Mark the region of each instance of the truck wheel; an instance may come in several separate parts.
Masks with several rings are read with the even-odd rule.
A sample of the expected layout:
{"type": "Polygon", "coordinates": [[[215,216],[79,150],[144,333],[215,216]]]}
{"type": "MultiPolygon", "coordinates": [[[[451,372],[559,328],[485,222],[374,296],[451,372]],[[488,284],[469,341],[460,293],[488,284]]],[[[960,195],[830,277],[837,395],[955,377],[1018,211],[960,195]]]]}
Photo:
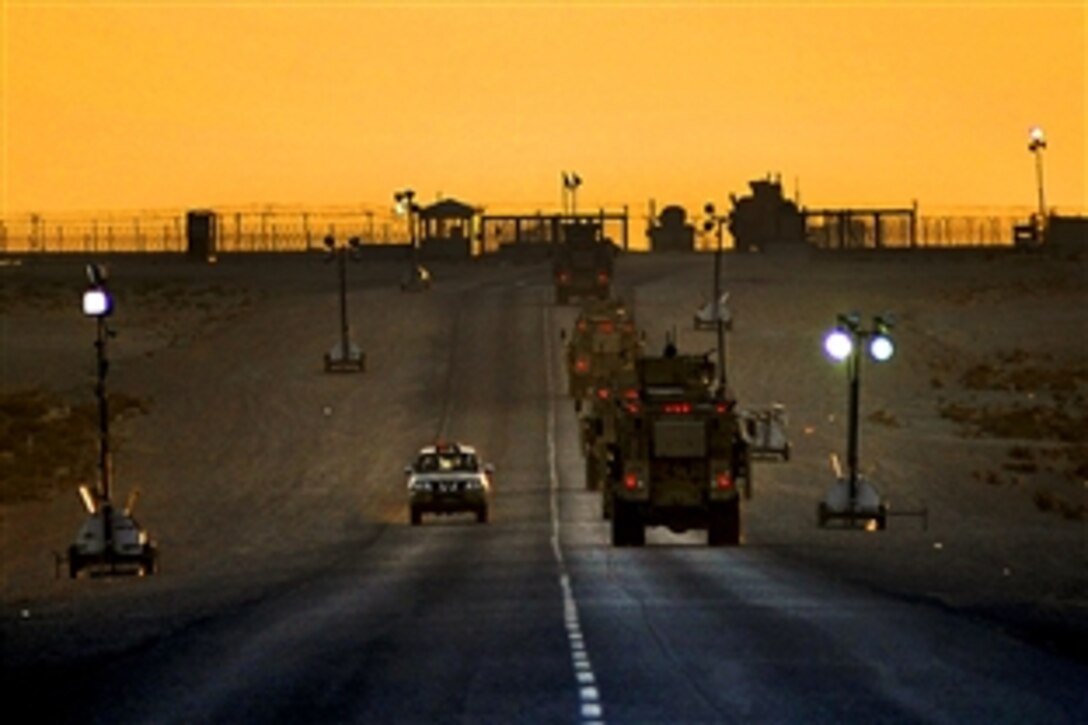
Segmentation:
{"type": "Polygon", "coordinates": [[[410,519],[411,525],[416,526],[420,525],[422,522],[422,512],[416,507],[414,506],[410,508],[410,519]]]}
{"type": "Polygon", "coordinates": [[[486,505],[477,509],[476,516],[477,522],[483,524],[488,522],[489,510],[486,505]]]}
{"type": "Polygon", "coordinates": [[[734,499],[728,503],[711,506],[708,529],[708,546],[736,546],[740,544],[740,499],[734,499]]]}
{"type": "Polygon", "coordinates": [[[612,544],[616,547],[623,547],[631,545],[630,538],[630,527],[627,521],[628,517],[628,507],[613,498],[611,507],[611,524],[612,544]]]}

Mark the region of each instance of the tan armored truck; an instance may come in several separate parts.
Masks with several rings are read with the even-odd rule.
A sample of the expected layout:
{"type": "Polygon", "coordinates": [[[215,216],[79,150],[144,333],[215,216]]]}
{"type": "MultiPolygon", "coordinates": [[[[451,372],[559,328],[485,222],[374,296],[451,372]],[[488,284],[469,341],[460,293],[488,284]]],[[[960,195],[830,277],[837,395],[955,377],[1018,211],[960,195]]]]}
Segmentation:
{"type": "Polygon", "coordinates": [[[679,534],[690,529],[706,529],[709,546],[739,545],[741,536],[740,499],[751,495],[751,461],[748,445],[741,429],[735,402],[714,391],[714,365],[705,355],[679,355],[671,344],[661,357],[643,357],[637,360],[637,395],[616,400],[616,435],[608,454],[607,492],[610,497],[612,543],[616,546],[642,546],[645,542],[645,527],[662,525],[679,534]]]}
{"type": "Polygon", "coordinates": [[[581,411],[587,398],[592,395],[600,383],[607,381],[624,368],[632,369],[641,345],[641,338],[629,309],[621,300],[610,300],[585,302],[575,321],[566,349],[566,356],[569,394],[574,399],[576,411],[581,411]]]}
{"type": "Polygon", "coordinates": [[[579,420],[581,445],[585,463],[585,486],[587,490],[602,491],[602,518],[609,518],[611,499],[607,487],[603,486],[607,479],[607,474],[618,433],[617,427],[619,408],[624,402],[638,401],[639,393],[633,356],[630,364],[614,372],[607,380],[599,380],[592,394],[583,406],[579,420]]]}
{"type": "Polygon", "coordinates": [[[556,303],[562,305],[567,304],[574,298],[607,300],[611,294],[615,248],[610,239],[603,237],[601,223],[592,221],[575,221],[564,223],[561,228],[562,239],[555,249],[553,259],[553,273],[555,284],[556,303]]]}

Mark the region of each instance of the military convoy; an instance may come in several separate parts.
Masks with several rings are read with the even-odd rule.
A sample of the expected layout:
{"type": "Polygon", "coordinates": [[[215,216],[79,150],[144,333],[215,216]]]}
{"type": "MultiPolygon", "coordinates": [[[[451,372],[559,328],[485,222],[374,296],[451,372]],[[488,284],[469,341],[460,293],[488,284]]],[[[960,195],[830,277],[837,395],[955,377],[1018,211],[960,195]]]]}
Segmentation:
{"type": "Polygon", "coordinates": [[[613,546],[644,546],[646,527],[663,526],[678,534],[693,529],[706,530],[710,547],[741,544],[741,499],[752,495],[752,461],[757,458],[789,460],[789,445],[784,433],[785,410],[777,405],[766,411],[741,409],[727,391],[723,378],[716,377],[716,363],[706,354],[680,354],[670,338],[662,355],[643,355],[644,334],[637,330],[632,312],[621,300],[584,301],[569,338],[565,334],[568,386],[579,421],[580,446],[584,457],[586,490],[600,491],[602,519],[610,520],[613,546]]]}
{"type": "Polygon", "coordinates": [[[615,250],[613,243],[603,235],[601,223],[592,221],[571,221],[563,224],[561,228],[562,240],[555,248],[553,255],[553,271],[557,304],[568,304],[573,298],[606,300],[610,298],[615,250]]]}

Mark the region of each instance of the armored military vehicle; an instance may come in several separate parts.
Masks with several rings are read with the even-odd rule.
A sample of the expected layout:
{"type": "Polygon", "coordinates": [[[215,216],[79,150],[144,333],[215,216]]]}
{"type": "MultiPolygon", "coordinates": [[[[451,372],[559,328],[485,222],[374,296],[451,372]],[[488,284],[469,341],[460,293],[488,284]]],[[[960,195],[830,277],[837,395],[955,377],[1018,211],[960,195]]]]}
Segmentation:
{"type": "Polygon", "coordinates": [[[574,221],[564,223],[561,227],[561,241],[556,246],[553,258],[553,270],[557,304],[567,304],[572,298],[605,300],[610,297],[615,249],[613,243],[603,236],[601,223],[592,221],[574,221]]]}
{"type": "Polygon", "coordinates": [[[616,435],[609,452],[607,486],[610,498],[612,543],[616,546],[642,546],[645,542],[645,527],[662,525],[679,534],[690,529],[706,529],[709,546],[739,545],[741,536],[740,498],[751,494],[751,458],[737,415],[736,404],[714,385],[714,364],[704,355],[680,355],[671,343],[661,357],[642,357],[636,361],[637,394],[616,401],[616,435]]]}
{"type": "Polygon", "coordinates": [[[581,411],[586,398],[593,394],[599,383],[606,381],[623,368],[632,366],[641,345],[641,339],[629,309],[622,300],[609,299],[602,301],[591,300],[584,303],[575,321],[566,349],[569,394],[574,399],[576,411],[581,411]]]}

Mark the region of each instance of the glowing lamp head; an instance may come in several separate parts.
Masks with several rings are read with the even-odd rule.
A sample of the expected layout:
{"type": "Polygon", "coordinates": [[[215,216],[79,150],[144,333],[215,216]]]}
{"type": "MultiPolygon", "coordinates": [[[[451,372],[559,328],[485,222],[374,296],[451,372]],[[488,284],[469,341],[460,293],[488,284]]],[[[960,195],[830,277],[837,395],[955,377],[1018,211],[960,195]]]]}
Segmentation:
{"type": "Polygon", "coordinates": [[[879,362],[885,362],[892,358],[894,354],[894,345],[890,337],[883,334],[877,334],[870,339],[869,346],[869,353],[872,358],[879,362]]]}
{"type": "Polygon", "coordinates": [[[1047,143],[1043,129],[1036,126],[1031,129],[1029,134],[1030,139],[1028,150],[1035,151],[1046,148],[1047,143]]]}
{"type": "Polygon", "coordinates": [[[86,316],[99,318],[107,316],[112,312],[112,299],[107,291],[102,288],[93,288],[86,291],[83,296],[83,311],[86,316]]]}
{"type": "Polygon", "coordinates": [[[840,328],[835,328],[825,337],[824,346],[825,351],[834,361],[839,362],[846,360],[853,352],[854,345],[851,336],[844,330],[840,328]]]}

